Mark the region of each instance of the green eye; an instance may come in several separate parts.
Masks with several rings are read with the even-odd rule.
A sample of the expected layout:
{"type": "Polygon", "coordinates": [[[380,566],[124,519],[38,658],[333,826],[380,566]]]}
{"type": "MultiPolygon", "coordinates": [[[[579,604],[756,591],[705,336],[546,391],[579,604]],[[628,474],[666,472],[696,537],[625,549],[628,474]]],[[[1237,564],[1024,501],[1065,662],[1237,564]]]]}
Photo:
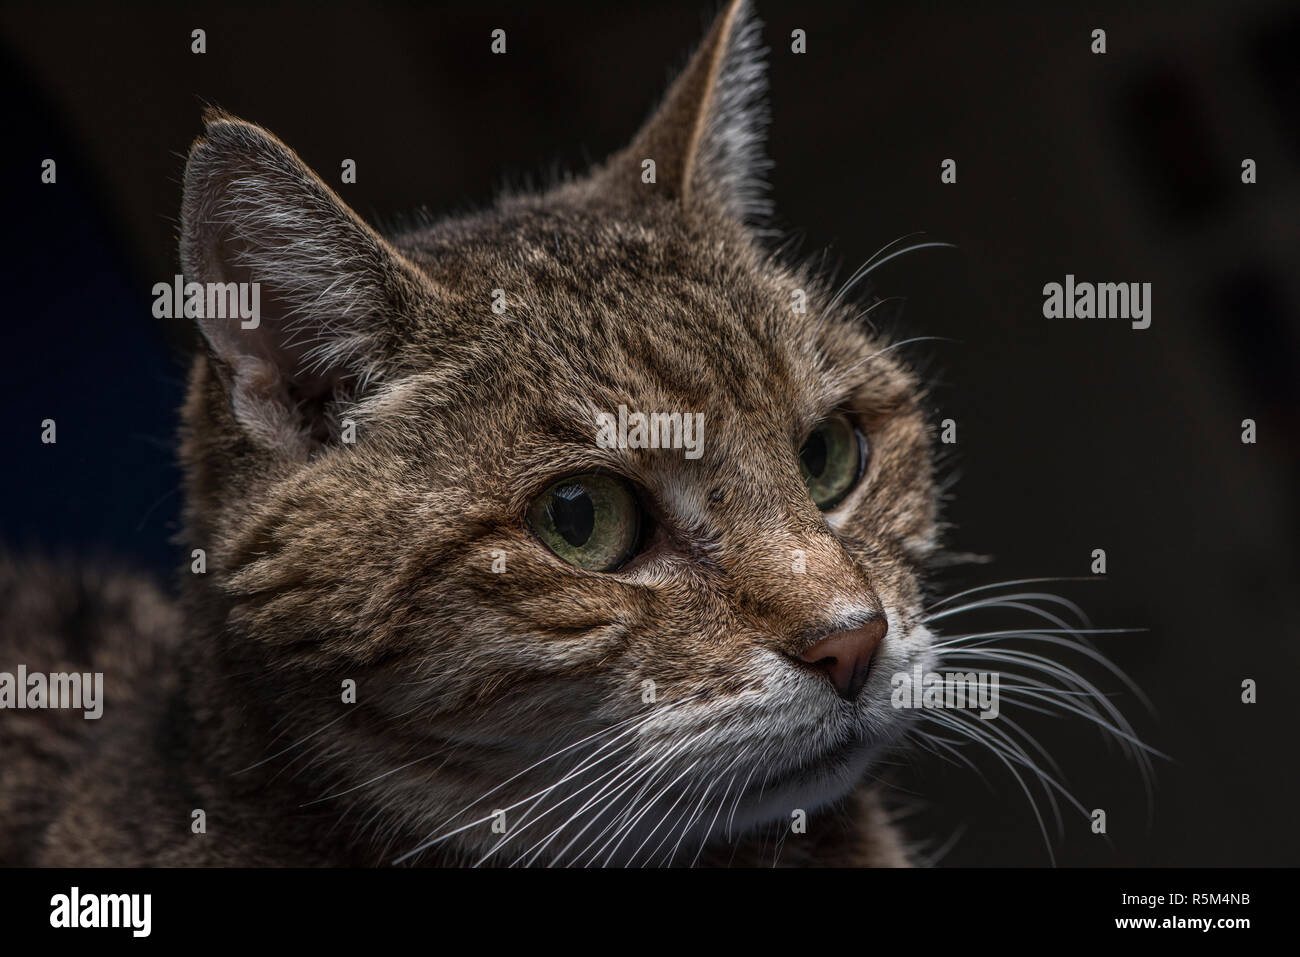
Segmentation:
{"type": "Polygon", "coordinates": [[[847,417],[841,413],[836,413],[819,424],[806,439],[800,451],[799,459],[800,469],[811,497],[821,510],[829,510],[839,503],[857,483],[864,469],[866,454],[865,440],[847,417]]]}
{"type": "Polygon", "coordinates": [[[640,546],[644,522],[641,506],[628,483],[614,476],[601,473],[587,473],[563,479],[546,489],[528,509],[528,523],[538,538],[563,560],[582,569],[605,572],[615,570],[627,562],[640,546]]]}

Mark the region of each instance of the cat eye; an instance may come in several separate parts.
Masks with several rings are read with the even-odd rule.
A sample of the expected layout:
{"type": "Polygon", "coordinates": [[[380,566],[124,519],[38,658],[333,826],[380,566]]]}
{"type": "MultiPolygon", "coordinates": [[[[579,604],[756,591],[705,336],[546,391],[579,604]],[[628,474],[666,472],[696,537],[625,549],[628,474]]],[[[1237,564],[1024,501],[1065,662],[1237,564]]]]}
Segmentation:
{"type": "Polygon", "coordinates": [[[537,537],[559,557],[570,564],[587,570],[605,572],[617,570],[637,552],[642,542],[646,523],[643,510],[636,494],[626,481],[607,473],[586,473],[562,479],[549,487],[533,502],[528,511],[528,523],[537,537]]]}
{"type": "Polygon", "coordinates": [[[845,414],[837,413],[820,422],[808,436],[799,452],[799,466],[809,493],[815,503],[823,511],[833,508],[856,486],[865,469],[867,446],[865,438],[845,414]]]}

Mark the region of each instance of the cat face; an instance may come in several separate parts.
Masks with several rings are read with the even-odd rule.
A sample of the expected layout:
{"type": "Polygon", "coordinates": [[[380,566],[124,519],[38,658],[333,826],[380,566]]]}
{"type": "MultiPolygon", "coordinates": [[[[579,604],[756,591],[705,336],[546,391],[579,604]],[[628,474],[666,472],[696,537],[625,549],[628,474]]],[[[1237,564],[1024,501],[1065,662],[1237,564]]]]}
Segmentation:
{"type": "Polygon", "coordinates": [[[889,698],[891,676],[925,659],[930,640],[921,619],[920,569],[936,539],[936,496],[918,384],[860,315],[815,276],[765,253],[746,224],[759,209],[756,23],[733,4],[635,142],[589,176],[539,195],[504,198],[492,211],[384,240],[371,231],[279,141],[255,126],[214,114],[187,167],[182,259],[192,282],[259,282],[262,312],[255,329],[213,317],[201,320],[209,349],[196,365],[185,419],[189,535],[211,563],[201,587],[233,657],[253,663],[250,691],[264,708],[314,737],[304,758],[321,790],[365,809],[395,857],[627,862],[672,859],[680,846],[696,847],[723,816],[737,830],[842,798],[902,729],[889,698]],[[666,447],[646,447],[634,423],[657,412],[691,426],[666,447]],[[338,704],[339,681],[356,681],[357,704],[338,704]]]}

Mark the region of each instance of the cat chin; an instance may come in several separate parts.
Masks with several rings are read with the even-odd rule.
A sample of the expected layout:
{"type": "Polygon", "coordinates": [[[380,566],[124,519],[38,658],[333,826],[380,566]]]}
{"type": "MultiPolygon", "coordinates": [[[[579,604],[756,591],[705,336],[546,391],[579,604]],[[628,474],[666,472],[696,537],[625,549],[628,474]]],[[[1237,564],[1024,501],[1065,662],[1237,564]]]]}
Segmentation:
{"type": "MultiPolygon", "coordinates": [[[[840,801],[853,791],[885,746],[879,742],[856,742],[819,757],[817,761],[784,772],[762,784],[752,783],[736,802],[724,801],[715,814],[698,812],[698,822],[678,834],[664,823],[679,820],[689,800],[683,804],[680,789],[667,794],[640,815],[640,824],[631,828],[612,849],[590,856],[580,852],[576,858],[561,852],[554,863],[565,865],[633,866],[647,863],[661,865],[688,861],[703,845],[724,846],[738,840],[741,836],[765,826],[788,827],[796,810],[809,814],[840,801]]],[[[583,834],[602,835],[616,819],[599,817],[586,825],[583,834]]],[[[755,782],[762,780],[761,767],[753,776],[755,782]]],[[[590,843],[584,838],[578,846],[590,843]]],[[[692,796],[689,785],[685,793],[692,796]]]]}
{"type": "Polygon", "coordinates": [[[885,748],[880,741],[858,741],[821,757],[813,763],[795,768],[767,781],[762,788],[751,787],[752,796],[740,799],[734,821],[735,830],[743,831],[771,824],[789,825],[795,811],[814,812],[836,803],[849,795],[861,782],[866,773],[885,748]]]}

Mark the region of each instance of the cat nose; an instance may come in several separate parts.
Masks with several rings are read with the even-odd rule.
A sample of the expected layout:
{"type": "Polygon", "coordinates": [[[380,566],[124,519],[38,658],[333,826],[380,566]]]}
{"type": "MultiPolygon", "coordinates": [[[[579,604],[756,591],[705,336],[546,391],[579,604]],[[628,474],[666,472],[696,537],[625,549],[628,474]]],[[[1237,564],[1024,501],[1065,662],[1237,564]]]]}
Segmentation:
{"type": "Polygon", "coordinates": [[[880,615],[853,629],[835,632],[799,654],[799,659],[827,676],[841,698],[850,701],[855,701],[868,677],[872,659],[887,631],[887,621],[880,615]]]}

